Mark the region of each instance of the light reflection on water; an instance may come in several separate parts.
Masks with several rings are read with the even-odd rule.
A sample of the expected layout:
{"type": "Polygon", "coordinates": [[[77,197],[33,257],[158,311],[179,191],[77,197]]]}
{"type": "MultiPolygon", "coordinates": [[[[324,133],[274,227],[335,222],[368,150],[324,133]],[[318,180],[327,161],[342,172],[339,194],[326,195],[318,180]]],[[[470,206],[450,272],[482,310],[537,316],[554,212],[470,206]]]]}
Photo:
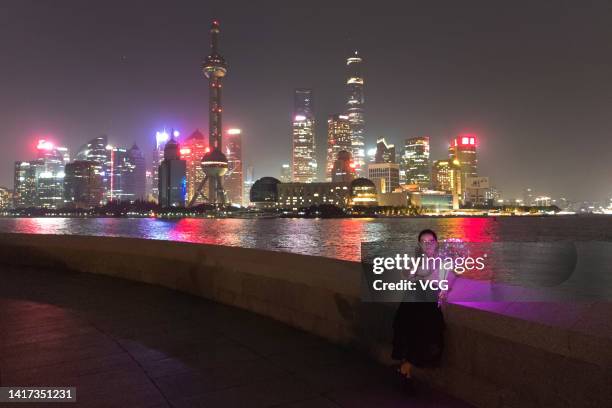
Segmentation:
{"type": "Polygon", "coordinates": [[[88,219],[68,218],[0,218],[0,232],[138,237],[152,239],[182,241],[283,251],[358,261],[360,257],[360,242],[382,241],[405,242],[409,248],[414,247],[416,234],[426,227],[436,231],[440,238],[459,238],[471,242],[584,240],[612,241],[612,217],[601,216],[571,217],[510,217],[488,218],[417,218],[339,219],[191,219],[169,220],[142,218],[92,218],[88,219]]]}

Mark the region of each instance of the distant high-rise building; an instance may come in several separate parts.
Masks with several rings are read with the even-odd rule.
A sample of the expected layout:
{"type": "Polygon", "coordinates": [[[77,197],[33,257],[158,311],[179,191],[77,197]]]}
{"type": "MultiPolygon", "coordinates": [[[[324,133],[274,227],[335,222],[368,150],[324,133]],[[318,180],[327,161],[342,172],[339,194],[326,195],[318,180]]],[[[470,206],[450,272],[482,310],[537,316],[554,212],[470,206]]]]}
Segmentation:
{"type": "MultiPolygon", "coordinates": [[[[204,179],[205,174],[201,165],[201,160],[204,155],[210,151],[207,139],[197,128],[187,139],[182,142],[180,151],[182,159],[186,161],[187,191],[187,202],[190,202],[195,195],[198,187],[204,179]]],[[[194,202],[195,205],[205,203],[204,195],[199,195],[194,202]]]]}
{"type": "Polygon", "coordinates": [[[38,163],[37,161],[15,161],[14,175],[13,206],[16,208],[29,208],[37,206],[36,175],[36,167],[38,163]]]}
{"type": "Polygon", "coordinates": [[[280,181],[284,183],[292,182],[291,181],[291,165],[287,163],[281,165],[280,176],[280,181]]]}
{"type": "Polygon", "coordinates": [[[316,144],[315,139],[315,120],[312,111],[312,91],[305,89],[296,89],[294,97],[295,102],[292,126],[292,180],[295,182],[315,182],[317,178],[316,144]]]}
{"type": "Polygon", "coordinates": [[[388,144],[384,138],[378,138],[376,148],[375,158],[374,163],[396,163],[396,150],[394,144],[388,144]]]}
{"type": "Polygon", "coordinates": [[[368,178],[375,183],[378,193],[389,193],[394,191],[400,185],[399,178],[399,164],[388,162],[384,162],[380,163],[372,163],[368,164],[368,178]]]}
{"type": "Polygon", "coordinates": [[[403,182],[407,184],[415,184],[419,186],[421,190],[429,189],[431,168],[430,161],[430,141],[428,136],[410,138],[406,139],[403,154],[400,163],[400,170],[403,175],[403,182]]]}
{"type": "Polygon", "coordinates": [[[246,169],[244,180],[243,199],[243,206],[248,207],[250,204],[250,194],[251,188],[255,182],[254,167],[249,165],[246,169]]]}
{"type": "Polygon", "coordinates": [[[159,167],[159,182],[158,186],[159,196],[159,203],[162,208],[171,207],[184,207],[186,195],[186,162],[180,158],[180,146],[173,135],[166,143],[164,149],[164,158],[159,167]]]}
{"type": "Polygon", "coordinates": [[[347,113],[351,128],[351,142],[352,148],[351,152],[356,168],[357,175],[361,177],[365,176],[365,165],[366,161],[365,144],[364,98],[364,81],[361,68],[363,61],[356,50],[353,55],[347,59],[346,63],[347,69],[347,77],[346,84],[348,96],[347,105],[347,113]]]}
{"type": "Polygon", "coordinates": [[[465,203],[475,206],[480,206],[493,205],[492,199],[492,191],[489,179],[489,177],[477,176],[479,177],[470,177],[466,178],[466,183],[464,187],[464,191],[465,203]]]}
{"type": "Polygon", "coordinates": [[[48,140],[39,140],[37,147],[37,159],[30,161],[20,161],[15,163],[14,192],[14,204],[16,208],[34,207],[52,209],[62,208],[64,204],[63,190],[64,186],[65,166],[70,160],[68,149],[64,147],[56,146],[48,140]]]}
{"type": "Polygon", "coordinates": [[[97,170],[98,163],[91,161],[76,160],[76,161],[66,164],[65,168],[64,187],[64,198],[65,206],[71,208],[92,208],[100,205],[103,199],[104,189],[102,183],[102,177],[97,170]]]}
{"type": "Polygon", "coordinates": [[[127,166],[123,187],[125,197],[131,201],[142,200],[146,200],[146,163],[143,153],[135,143],[131,148],[127,150],[127,166]]]}
{"type": "Polygon", "coordinates": [[[156,132],[155,139],[155,146],[153,150],[153,154],[151,163],[152,181],[151,193],[151,197],[154,201],[159,202],[159,167],[164,157],[164,149],[165,145],[170,138],[170,134],[165,130],[156,132]]]}
{"type": "Polygon", "coordinates": [[[466,186],[466,179],[469,177],[477,177],[477,161],[476,148],[477,140],[475,135],[465,134],[459,136],[451,141],[449,148],[449,157],[451,161],[458,160],[461,171],[461,176],[462,186],[466,186]]]}
{"type": "Polygon", "coordinates": [[[110,171],[110,187],[107,193],[107,201],[132,201],[133,199],[125,189],[128,176],[130,169],[130,164],[128,158],[127,149],[108,145],[108,149],[110,157],[108,167],[110,171]]]}
{"type": "Polygon", "coordinates": [[[337,157],[334,163],[331,174],[331,180],[333,183],[344,182],[351,182],[355,177],[355,165],[352,161],[351,152],[344,150],[338,151],[337,157]]]}
{"type": "Polygon", "coordinates": [[[522,201],[523,199],[523,205],[528,206],[534,205],[534,193],[532,189],[530,188],[525,188],[523,191],[523,196],[522,201]]]}
{"type": "Polygon", "coordinates": [[[459,203],[463,198],[464,187],[461,175],[461,169],[458,160],[436,160],[433,164],[431,174],[431,185],[433,190],[449,193],[453,194],[453,208],[457,209],[459,207],[459,203]]]}
{"type": "Polygon", "coordinates": [[[69,162],[70,158],[67,148],[53,145],[50,141],[40,140],[37,146],[37,158],[35,168],[36,176],[36,206],[42,208],[57,209],[63,207],[64,201],[63,193],[65,169],[65,164],[69,162]]]}
{"type": "Polygon", "coordinates": [[[225,175],[224,184],[224,189],[227,196],[227,202],[234,204],[242,205],[243,189],[243,173],[242,150],[242,133],[240,129],[233,128],[227,130],[227,139],[225,145],[225,149],[228,165],[228,171],[225,175]]]}
{"type": "Polygon", "coordinates": [[[94,167],[95,173],[100,176],[103,190],[103,200],[106,199],[110,185],[110,152],[107,148],[108,144],[108,139],[106,135],[102,135],[91,140],[80,147],[75,156],[75,160],[84,161],[89,161],[95,163],[94,167]]]}
{"type": "Polygon", "coordinates": [[[297,88],[294,92],[294,115],[303,115],[309,117],[314,117],[313,108],[313,93],[312,89],[304,88],[297,88]]]}
{"type": "Polygon", "coordinates": [[[352,136],[350,124],[348,116],[336,114],[329,116],[328,121],[327,155],[326,170],[326,180],[331,182],[332,176],[332,168],[340,151],[352,151],[352,136]]]}
{"type": "Polygon", "coordinates": [[[7,188],[3,187],[0,187],[0,210],[4,210],[9,209],[12,205],[12,191],[7,188]]]}
{"type": "Polygon", "coordinates": [[[146,200],[149,201],[155,201],[152,193],[153,189],[153,179],[154,173],[152,168],[148,167],[145,173],[146,187],[146,200]]]}

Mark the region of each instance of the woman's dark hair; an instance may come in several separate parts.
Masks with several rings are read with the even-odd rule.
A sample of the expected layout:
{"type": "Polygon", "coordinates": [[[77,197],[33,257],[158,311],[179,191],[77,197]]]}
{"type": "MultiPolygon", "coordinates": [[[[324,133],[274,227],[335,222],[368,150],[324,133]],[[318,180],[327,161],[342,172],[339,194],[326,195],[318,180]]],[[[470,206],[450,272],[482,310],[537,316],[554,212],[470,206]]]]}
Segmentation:
{"type": "Polygon", "coordinates": [[[426,234],[431,234],[437,242],[438,240],[437,234],[432,230],[430,229],[424,229],[418,234],[418,238],[417,241],[420,242],[421,237],[426,234]]]}

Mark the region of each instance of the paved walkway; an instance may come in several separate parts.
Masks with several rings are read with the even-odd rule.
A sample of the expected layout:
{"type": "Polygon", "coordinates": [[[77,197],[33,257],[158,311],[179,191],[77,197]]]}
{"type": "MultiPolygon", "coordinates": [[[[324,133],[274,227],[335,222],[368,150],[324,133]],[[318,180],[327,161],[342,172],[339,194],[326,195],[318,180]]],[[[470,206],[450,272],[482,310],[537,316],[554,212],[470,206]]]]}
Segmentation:
{"type": "MultiPolygon", "coordinates": [[[[423,391],[416,397],[407,397],[397,386],[389,370],[361,356],[269,319],[241,310],[158,287],[95,275],[53,271],[0,268],[0,386],[77,386],[77,404],[48,404],[52,407],[278,407],[468,407],[463,403],[441,394],[423,391]]],[[[35,404],[15,405],[31,408],[35,404]]]]}

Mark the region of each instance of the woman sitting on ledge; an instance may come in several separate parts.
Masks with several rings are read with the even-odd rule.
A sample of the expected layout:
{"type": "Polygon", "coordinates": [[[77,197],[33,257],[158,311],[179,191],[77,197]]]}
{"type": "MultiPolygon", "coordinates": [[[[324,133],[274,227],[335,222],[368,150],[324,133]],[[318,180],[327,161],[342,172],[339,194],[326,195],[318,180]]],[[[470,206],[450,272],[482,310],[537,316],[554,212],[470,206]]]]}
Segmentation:
{"type": "MultiPolygon", "coordinates": [[[[394,329],[392,359],[402,361],[398,371],[406,381],[409,391],[413,388],[412,372],[413,366],[419,367],[438,366],[443,348],[443,334],[445,326],[441,306],[445,301],[451,286],[446,290],[439,290],[438,285],[434,285],[434,290],[430,284],[424,290],[419,282],[414,290],[407,291],[404,301],[400,303],[394,319],[393,328],[394,329]]],[[[426,229],[419,233],[416,254],[417,258],[423,255],[430,258],[438,256],[438,241],[436,233],[432,230],[426,229]]],[[[426,282],[432,280],[443,280],[454,277],[445,268],[429,269],[420,267],[415,273],[405,277],[411,280],[426,282]]]]}

